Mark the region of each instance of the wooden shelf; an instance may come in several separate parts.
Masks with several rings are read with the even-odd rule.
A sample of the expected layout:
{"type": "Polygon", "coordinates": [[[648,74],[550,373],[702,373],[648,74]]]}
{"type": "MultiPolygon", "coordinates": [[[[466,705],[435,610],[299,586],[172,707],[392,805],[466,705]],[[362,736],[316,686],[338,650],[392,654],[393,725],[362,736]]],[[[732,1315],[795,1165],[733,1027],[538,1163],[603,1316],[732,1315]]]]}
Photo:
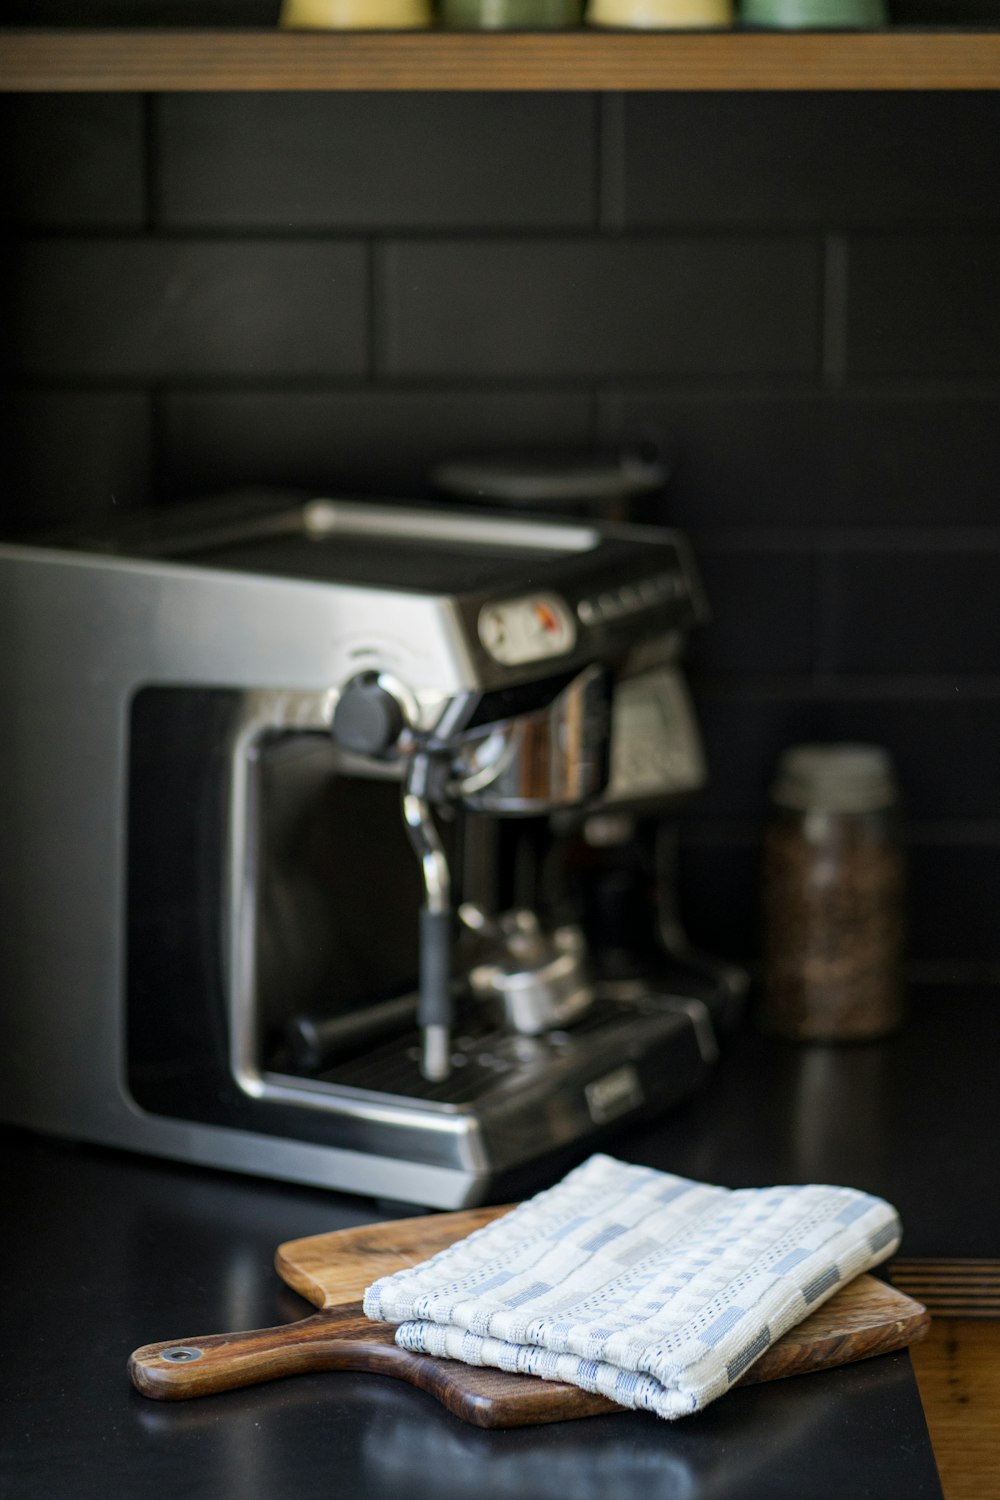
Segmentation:
{"type": "Polygon", "coordinates": [[[556,33],[481,34],[438,31],[411,33],[313,33],[273,30],[0,30],[0,91],[407,90],[990,90],[1000,88],[1000,32],[887,31],[864,33],[606,33],[584,30],[556,33]]]}

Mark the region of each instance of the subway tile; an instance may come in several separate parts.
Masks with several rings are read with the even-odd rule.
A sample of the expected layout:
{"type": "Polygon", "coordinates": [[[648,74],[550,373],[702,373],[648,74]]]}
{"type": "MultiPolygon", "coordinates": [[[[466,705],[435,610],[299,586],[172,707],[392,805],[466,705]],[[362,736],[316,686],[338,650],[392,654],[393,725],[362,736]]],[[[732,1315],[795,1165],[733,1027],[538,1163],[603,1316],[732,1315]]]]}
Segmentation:
{"type": "Polygon", "coordinates": [[[694,536],[695,553],[709,599],[710,619],[692,634],[690,658],[692,672],[701,675],[723,674],[739,676],[805,673],[812,667],[814,644],[815,561],[811,552],[762,546],[740,549],[707,545],[694,536]]]}
{"type": "Polygon", "coordinates": [[[250,227],[286,232],[310,228],[578,228],[595,223],[595,105],[590,95],[565,94],[385,93],[213,94],[163,95],[158,100],[159,221],[166,227],[250,227]]]}
{"type": "Polygon", "coordinates": [[[808,237],[750,236],[737,238],[681,237],[662,240],[392,240],[384,247],[381,288],[384,321],[378,356],[385,373],[409,376],[568,376],[756,374],[810,372],[817,368],[819,329],[819,249],[808,237]]]}
{"type": "Polygon", "coordinates": [[[361,373],[367,366],[367,281],[364,249],[359,243],[102,239],[67,242],[41,241],[23,245],[19,263],[15,331],[20,369],[35,375],[108,377],[340,375],[361,373]]]}
{"type": "Polygon", "coordinates": [[[11,520],[18,531],[34,531],[85,518],[96,518],[143,505],[150,500],[151,442],[148,397],[139,392],[81,391],[22,391],[10,398],[14,433],[12,474],[14,496],[11,520]]]}
{"type": "Polygon", "coordinates": [[[323,488],[331,491],[408,496],[432,492],[427,475],[435,462],[472,453],[560,445],[584,445],[590,438],[590,402],[585,393],[556,391],[368,390],[353,392],[167,392],[162,403],[163,446],[160,481],[164,494],[190,494],[245,484],[272,484],[323,488]]]}
{"type": "Polygon", "coordinates": [[[740,962],[751,961],[759,951],[759,884],[760,850],[757,840],[711,841],[682,836],[677,866],[677,902],[683,927],[694,946],[702,951],[740,962]]]}
{"type": "Polygon", "coordinates": [[[60,93],[9,96],[0,100],[0,182],[3,186],[4,211],[12,222],[35,228],[137,228],[143,224],[146,211],[144,173],[144,123],[141,97],[134,95],[60,93]]]}
{"type": "Polygon", "coordinates": [[[835,558],[832,577],[831,624],[828,667],[832,673],[909,676],[913,674],[955,676],[955,691],[961,693],[962,677],[969,674],[1000,675],[1000,610],[998,604],[1000,549],[995,533],[986,533],[980,542],[961,546],[931,546],[902,550],[844,550],[835,558]]]}
{"type": "Polygon", "coordinates": [[[697,710],[704,737],[710,780],[686,814],[695,827],[703,820],[761,824],[766,814],[768,789],[781,751],[799,742],[862,742],[883,745],[892,756],[907,824],[980,823],[1000,818],[1000,697],[963,695],[961,691],[934,696],[891,699],[797,695],[792,683],[783,694],[757,695],[738,684],[730,691],[696,690],[697,710]]]}
{"type": "Polygon", "coordinates": [[[815,225],[996,223],[1000,218],[1000,96],[988,93],[809,94],[805,93],[634,93],[624,98],[624,226],[629,229],[700,225],[815,225]]]}
{"type": "Polygon", "coordinates": [[[996,475],[1000,468],[1000,386],[970,393],[945,389],[887,394],[791,394],[762,390],[743,393],[648,390],[607,392],[600,398],[600,434],[606,442],[649,440],[673,455],[673,470],[666,498],[667,518],[696,527],[729,526],[806,527],[993,523],[996,518],[996,475]]]}
{"type": "Polygon", "coordinates": [[[1000,372],[1000,279],[997,275],[1000,234],[984,232],[852,235],[848,241],[847,375],[994,375],[1000,372]]]}
{"type": "Polygon", "coordinates": [[[701,727],[708,770],[708,783],[685,811],[685,822],[695,828],[707,821],[762,824],[766,812],[768,790],[779,754],[792,743],[829,738],[822,706],[796,696],[793,684],[784,695],[762,698],[732,694],[722,697],[704,690],[704,685],[694,679],[695,710],[701,727]]]}
{"type": "Polygon", "coordinates": [[[996,922],[1000,903],[1000,845],[986,843],[945,845],[912,843],[908,851],[909,904],[909,951],[915,962],[1000,962],[1000,923],[996,922]]]}

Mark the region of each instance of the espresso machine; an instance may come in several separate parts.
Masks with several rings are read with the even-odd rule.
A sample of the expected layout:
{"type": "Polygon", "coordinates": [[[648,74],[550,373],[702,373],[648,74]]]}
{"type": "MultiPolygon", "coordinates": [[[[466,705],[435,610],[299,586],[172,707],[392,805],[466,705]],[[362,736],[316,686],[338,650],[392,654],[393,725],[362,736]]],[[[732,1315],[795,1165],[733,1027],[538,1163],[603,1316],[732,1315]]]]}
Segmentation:
{"type": "Polygon", "coordinates": [[[701,590],[684,537],[669,531],[269,494],[247,494],[138,516],[103,531],[0,547],[0,691],[7,731],[0,747],[0,1112],[6,1120],[55,1134],[399,1201],[451,1209],[536,1184],[551,1162],[580,1154],[608,1132],[673,1105],[701,1082],[716,1055],[717,1025],[741,987],[735,971],[694,962],[669,912],[660,927],[675,962],[656,975],[604,973],[587,933],[588,866],[603,829],[637,808],[669,808],[703,784],[705,762],[679,659],[687,632],[704,614],[701,590]]]}

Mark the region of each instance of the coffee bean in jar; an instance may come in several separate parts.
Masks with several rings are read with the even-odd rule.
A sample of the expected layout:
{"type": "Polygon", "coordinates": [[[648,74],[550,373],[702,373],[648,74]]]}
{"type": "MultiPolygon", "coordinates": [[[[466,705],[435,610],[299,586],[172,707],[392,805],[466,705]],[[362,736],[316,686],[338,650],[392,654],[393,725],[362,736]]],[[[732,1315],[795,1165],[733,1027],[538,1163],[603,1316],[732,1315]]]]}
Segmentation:
{"type": "Polygon", "coordinates": [[[763,970],[759,1019],[763,1030],[788,1038],[816,1041],[867,1040],[886,1035],[900,1024],[903,1006],[904,866],[897,790],[890,757],[882,747],[848,744],[792,746],[781,755],[771,793],[771,810],[764,838],[762,878],[763,970]]]}

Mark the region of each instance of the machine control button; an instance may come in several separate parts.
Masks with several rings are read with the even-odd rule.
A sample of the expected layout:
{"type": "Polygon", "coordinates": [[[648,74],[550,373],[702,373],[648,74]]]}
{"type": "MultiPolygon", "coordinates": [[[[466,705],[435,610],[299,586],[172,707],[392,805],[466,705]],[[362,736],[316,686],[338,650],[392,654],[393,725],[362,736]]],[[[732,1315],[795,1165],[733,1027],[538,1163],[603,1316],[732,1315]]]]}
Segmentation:
{"type": "Polygon", "coordinates": [[[368,756],[382,756],[396,744],[407,723],[399,700],[380,681],[378,675],[372,672],[359,675],[346,684],[337,703],[331,725],[331,732],[336,743],[344,749],[368,756]]]}
{"type": "Polygon", "coordinates": [[[478,632],[481,644],[493,659],[508,667],[564,655],[572,650],[576,642],[576,625],[574,617],[564,600],[553,592],[528,595],[494,604],[485,604],[478,617],[478,632]]]}
{"type": "Polygon", "coordinates": [[[613,622],[641,611],[661,605],[677,596],[681,586],[676,576],[669,571],[653,575],[649,575],[633,583],[626,583],[593,597],[580,600],[575,611],[584,626],[613,622]]]}

